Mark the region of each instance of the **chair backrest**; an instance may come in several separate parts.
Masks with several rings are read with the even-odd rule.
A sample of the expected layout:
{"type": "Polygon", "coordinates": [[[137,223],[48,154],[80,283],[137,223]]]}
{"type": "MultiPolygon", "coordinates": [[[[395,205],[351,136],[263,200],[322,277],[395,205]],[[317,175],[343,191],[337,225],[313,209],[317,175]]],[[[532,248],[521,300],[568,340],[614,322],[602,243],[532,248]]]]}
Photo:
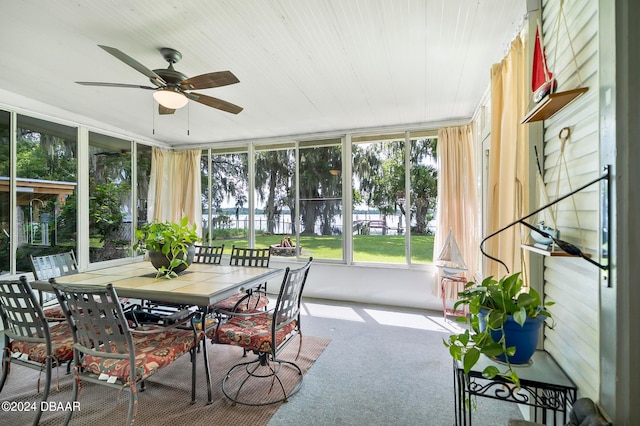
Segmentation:
{"type": "Polygon", "coordinates": [[[195,249],[196,249],[193,263],[214,264],[219,265],[221,261],[224,250],[224,244],[217,246],[195,245],[195,249]]]}
{"type": "MultiPolygon", "coordinates": [[[[307,262],[302,268],[294,269],[286,268],[285,273],[273,314],[272,331],[274,337],[277,331],[285,327],[294,321],[298,321],[298,327],[296,327],[299,331],[301,297],[313,258],[311,256],[307,262]]],[[[288,337],[277,349],[281,348],[290,340],[288,337]]],[[[277,350],[274,346],[273,350],[277,350]]],[[[296,334],[295,332],[291,337],[296,334]]]]}
{"type": "Polygon", "coordinates": [[[78,273],[78,266],[75,255],[73,250],[66,252],[48,255],[36,256],[30,255],[30,259],[34,276],[36,280],[46,280],[66,275],[78,273]]]}
{"type": "Polygon", "coordinates": [[[5,337],[17,340],[34,342],[39,343],[45,343],[47,348],[47,353],[51,354],[51,345],[49,328],[42,309],[32,289],[25,276],[20,276],[19,280],[0,281],[0,313],[3,321],[5,337]]]}
{"type": "MultiPolygon", "coordinates": [[[[74,346],[79,352],[100,357],[120,359],[129,359],[131,365],[135,365],[135,352],[129,327],[114,287],[111,283],[106,286],[73,286],[58,284],[54,279],[50,279],[61,306],[70,324],[74,338],[74,346]]],[[[131,368],[130,383],[135,383],[136,368],[131,368]]]]}
{"type": "Polygon", "coordinates": [[[235,266],[243,266],[268,267],[270,259],[270,250],[267,248],[263,249],[249,248],[239,248],[233,245],[230,260],[230,265],[235,266]]]}

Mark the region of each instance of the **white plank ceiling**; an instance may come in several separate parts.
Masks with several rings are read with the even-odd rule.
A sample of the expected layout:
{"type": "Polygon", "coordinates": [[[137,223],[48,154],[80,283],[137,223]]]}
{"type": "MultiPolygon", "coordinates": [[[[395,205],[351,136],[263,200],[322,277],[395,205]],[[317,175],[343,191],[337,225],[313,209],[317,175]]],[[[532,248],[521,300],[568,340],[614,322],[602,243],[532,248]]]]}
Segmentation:
{"type": "Polygon", "coordinates": [[[468,121],[488,87],[490,65],[500,61],[523,21],[526,11],[526,0],[59,0],[53,1],[24,0],[3,2],[0,6],[0,91],[0,106],[20,108],[34,100],[68,111],[74,122],[89,124],[97,121],[145,139],[176,146],[195,146],[216,142],[281,138],[365,129],[468,121]],[[74,81],[93,81],[149,85],[148,78],[99,48],[98,44],[116,47],[152,70],[168,66],[157,49],[167,46],[181,51],[183,58],[174,67],[189,77],[214,71],[230,70],[241,80],[238,84],[199,91],[244,107],[237,116],[192,102],[172,115],[159,116],[150,91],[140,89],[80,86],[74,81]]]}

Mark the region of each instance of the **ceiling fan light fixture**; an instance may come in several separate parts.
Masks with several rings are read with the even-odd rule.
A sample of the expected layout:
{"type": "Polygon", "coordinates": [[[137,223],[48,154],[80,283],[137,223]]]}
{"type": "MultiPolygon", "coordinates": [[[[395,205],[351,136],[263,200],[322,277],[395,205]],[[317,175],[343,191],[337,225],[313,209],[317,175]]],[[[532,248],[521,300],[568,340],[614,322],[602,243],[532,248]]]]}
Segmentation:
{"type": "Polygon", "coordinates": [[[172,109],[178,109],[184,107],[188,102],[188,98],[183,94],[176,89],[168,88],[164,88],[162,89],[156,90],[153,94],[154,99],[161,105],[167,108],[172,109]]]}
{"type": "Polygon", "coordinates": [[[238,78],[230,71],[223,71],[211,72],[190,77],[174,69],[174,65],[183,57],[179,51],[169,48],[161,48],[160,51],[165,59],[169,64],[169,68],[150,70],[133,58],[116,48],[99,45],[105,51],[147,77],[154,86],[145,85],[81,81],[76,83],[89,86],[131,88],[153,90],[153,97],[159,105],[158,114],[165,115],[174,113],[176,109],[182,108],[191,100],[203,105],[233,114],[239,114],[243,108],[226,101],[199,93],[190,92],[192,90],[209,89],[239,83],[238,78]]]}

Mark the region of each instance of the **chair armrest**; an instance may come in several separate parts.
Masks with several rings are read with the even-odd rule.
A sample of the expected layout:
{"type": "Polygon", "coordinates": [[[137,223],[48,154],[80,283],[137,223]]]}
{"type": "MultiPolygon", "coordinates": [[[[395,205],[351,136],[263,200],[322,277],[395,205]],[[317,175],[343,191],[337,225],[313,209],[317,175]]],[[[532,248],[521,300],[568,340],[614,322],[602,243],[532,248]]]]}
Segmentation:
{"type": "Polygon", "coordinates": [[[223,315],[229,318],[234,317],[254,317],[259,315],[272,314],[274,310],[272,307],[272,309],[261,311],[241,313],[239,312],[228,311],[220,309],[216,309],[214,312],[218,315],[222,316],[223,315]]]}

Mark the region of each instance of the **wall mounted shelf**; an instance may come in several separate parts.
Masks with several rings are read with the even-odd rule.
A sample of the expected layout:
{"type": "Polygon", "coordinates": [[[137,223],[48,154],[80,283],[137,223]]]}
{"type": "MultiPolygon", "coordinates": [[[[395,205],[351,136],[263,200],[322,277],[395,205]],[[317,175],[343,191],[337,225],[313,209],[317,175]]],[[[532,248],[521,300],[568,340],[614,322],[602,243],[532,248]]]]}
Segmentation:
{"type": "MultiPolygon", "coordinates": [[[[546,250],[535,246],[526,244],[522,244],[521,247],[526,250],[545,256],[558,257],[580,257],[575,255],[572,255],[554,247],[554,249],[550,250],[546,250]]],[[[591,254],[583,254],[588,257],[591,257],[591,254]]]]}
{"type": "Polygon", "coordinates": [[[554,93],[545,96],[520,122],[522,124],[544,120],[549,118],[579,96],[588,91],[588,86],[567,91],[554,93]]]}
{"type": "MultiPolygon", "coordinates": [[[[487,253],[484,249],[484,243],[490,238],[518,224],[524,225],[540,233],[544,236],[552,239],[554,243],[558,248],[567,253],[568,256],[577,256],[596,266],[605,271],[608,271],[608,260],[606,255],[603,255],[603,264],[591,259],[590,255],[583,253],[581,249],[570,243],[556,238],[531,225],[526,222],[527,219],[573,195],[598,182],[604,181],[604,188],[601,189],[607,194],[609,194],[609,167],[607,166],[603,175],[595,179],[568,193],[557,198],[553,201],[516,220],[483,238],[480,244],[480,251],[484,256],[501,264],[509,274],[509,268],[503,261],[487,253]]],[[[552,251],[542,250],[532,246],[526,248],[533,251],[540,250],[539,253],[549,256],[551,256],[552,251]]],[[[607,223],[610,223],[610,210],[607,206],[606,211],[607,223]]],[[[610,246],[609,235],[607,232],[607,246],[610,246]]],[[[606,206],[611,204],[609,199],[606,206]]],[[[553,254],[558,256],[561,254],[553,254]]]]}

